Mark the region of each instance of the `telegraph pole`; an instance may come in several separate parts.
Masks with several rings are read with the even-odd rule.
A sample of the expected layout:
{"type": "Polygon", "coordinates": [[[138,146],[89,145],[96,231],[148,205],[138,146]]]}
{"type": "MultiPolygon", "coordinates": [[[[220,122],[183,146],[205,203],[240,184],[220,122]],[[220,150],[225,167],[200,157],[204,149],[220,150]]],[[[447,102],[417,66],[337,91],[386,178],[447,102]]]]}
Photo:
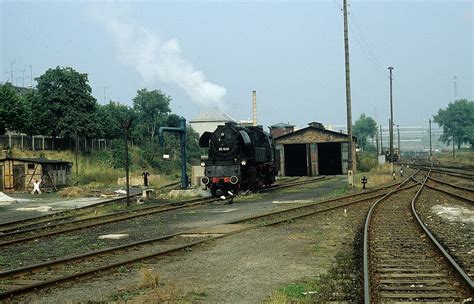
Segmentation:
{"type": "Polygon", "coordinates": [[[24,70],[21,70],[22,74],[22,87],[25,87],[25,75],[26,69],[22,69],[24,70]]]}
{"type": "Polygon", "coordinates": [[[383,131],[382,124],[380,124],[380,149],[381,147],[380,151],[380,155],[383,155],[384,154],[383,149],[383,131]]]}
{"type": "Polygon", "coordinates": [[[33,88],[33,84],[32,69],[32,65],[29,65],[30,71],[30,84],[31,88],[33,88]]]}
{"type": "Polygon", "coordinates": [[[377,157],[379,154],[379,134],[378,134],[379,132],[377,127],[376,138],[376,145],[377,157]]]}
{"type": "Polygon", "coordinates": [[[11,83],[13,86],[14,82],[13,69],[13,65],[15,62],[16,61],[12,61],[10,62],[11,66],[11,83]]]}
{"type": "Polygon", "coordinates": [[[399,125],[397,125],[398,141],[398,153],[399,157],[401,156],[401,152],[400,139],[400,134],[399,125]]]}
{"type": "Polygon", "coordinates": [[[104,104],[108,103],[106,101],[107,98],[106,97],[106,90],[111,88],[109,87],[103,87],[104,99],[104,104]]]}
{"type": "Polygon", "coordinates": [[[129,131],[133,121],[133,118],[128,118],[123,121],[122,122],[122,127],[124,131],[125,157],[125,163],[126,183],[126,199],[127,207],[130,207],[130,196],[129,175],[129,162],[128,143],[129,131]]]}
{"type": "Polygon", "coordinates": [[[349,49],[348,28],[347,5],[347,0],[343,0],[343,8],[344,30],[344,35],[345,57],[345,65],[346,87],[346,102],[347,114],[348,148],[348,182],[351,187],[354,183],[353,170],[352,145],[352,119],[351,102],[350,79],[349,49]]]}
{"type": "Polygon", "coordinates": [[[454,76],[454,98],[456,101],[457,95],[457,76],[454,76]]]}
{"type": "Polygon", "coordinates": [[[392,86],[392,73],[393,67],[388,67],[388,68],[390,72],[390,123],[389,127],[390,143],[390,161],[393,162],[394,151],[393,150],[393,105],[392,86]]]}
{"type": "Polygon", "coordinates": [[[452,136],[453,148],[452,149],[453,159],[455,159],[455,139],[454,135],[452,136]]]}
{"type": "Polygon", "coordinates": [[[431,123],[431,119],[429,119],[429,141],[430,147],[429,151],[431,152],[429,152],[430,160],[432,159],[432,138],[431,123]]]}

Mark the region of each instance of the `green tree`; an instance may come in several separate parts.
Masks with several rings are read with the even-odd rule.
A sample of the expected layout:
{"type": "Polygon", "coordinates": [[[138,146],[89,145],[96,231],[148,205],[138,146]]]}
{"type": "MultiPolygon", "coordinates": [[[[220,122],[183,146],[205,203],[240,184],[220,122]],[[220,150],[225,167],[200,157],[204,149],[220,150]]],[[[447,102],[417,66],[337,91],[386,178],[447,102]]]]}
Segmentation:
{"type": "Polygon", "coordinates": [[[28,109],[25,104],[23,98],[16,92],[14,88],[10,83],[5,83],[7,84],[0,85],[0,134],[5,134],[6,130],[22,132],[24,130],[28,120],[28,109]]]}
{"type": "Polygon", "coordinates": [[[362,114],[356,121],[354,125],[353,126],[353,135],[357,137],[358,143],[360,147],[361,147],[363,151],[366,147],[368,143],[368,138],[372,138],[375,136],[377,129],[377,125],[374,119],[364,114],[362,114]]]}
{"type": "Polygon", "coordinates": [[[469,101],[466,99],[461,99],[450,103],[446,109],[440,109],[434,117],[434,122],[443,128],[443,134],[439,139],[446,144],[450,144],[454,138],[455,143],[460,149],[461,144],[465,143],[474,144],[474,101],[469,101]]]}
{"type": "Polygon", "coordinates": [[[32,90],[22,95],[25,105],[28,109],[27,114],[27,122],[23,131],[25,133],[29,135],[48,135],[52,133],[51,131],[55,125],[55,121],[51,119],[52,114],[47,104],[44,104],[42,99],[40,98],[39,94],[36,90],[32,90]]]}
{"type": "MultiPolygon", "coordinates": [[[[98,112],[101,128],[103,131],[103,137],[106,139],[122,139],[124,135],[123,124],[126,119],[134,118],[135,114],[133,110],[129,107],[120,103],[111,101],[111,102],[105,105],[99,105],[98,112]]],[[[133,123],[132,126],[133,129],[133,123]]]]}
{"type": "Polygon", "coordinates": [[[44,107],[43,111],[47,111],[50,115],[49,118],[51,121],[50,135],[55,136],[75,137],[75,135],[89,137],[96,136],[100,131],[97,112],[97,104],[96,99],[92,96],[87,74],[78,72],[70,67],[61,67],[59,66],[54,69],[49,69],[42,75],[36,79],[38,93],[41,100],[40,104],[44,107]]]}
{"type": "Polygon", "coordinates": [[[137,113],[140,120],[137,124],[142,126],[146,131],[151,141],[153,141],[158,128],[166,122],[167,117],[170,112],[169,104],[172,98],[159,90],[148,91],[147,88],[137,91],[137,96],[133,98],[133,108],[137,113]]]}

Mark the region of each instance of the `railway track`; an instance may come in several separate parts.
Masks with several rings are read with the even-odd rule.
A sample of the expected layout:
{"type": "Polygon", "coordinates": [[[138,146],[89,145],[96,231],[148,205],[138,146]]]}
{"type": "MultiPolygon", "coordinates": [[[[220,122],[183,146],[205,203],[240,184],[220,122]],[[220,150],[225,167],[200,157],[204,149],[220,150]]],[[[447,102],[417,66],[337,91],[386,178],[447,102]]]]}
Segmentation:
{"type": "MultiPolygon", "coordinates": [[[[57,223],[65,222],[92,214],[99,208],[114,204],[122,204],[126,203],[126,197],[120,197],[116,198],[112,198],[103,202],[91,205],[63,211],[57,212],[51,214],[14,221],[0,223],[0,236],[5,233],[16,231],[25,230],[31,228],[43,226],[53,225],[57,223]]],[[[163,185],[155,190],[161,191],[178,186],[179,182],[163,185]]],[[[134,198],[142,194],[134,194],[129,197],[134,198]]]]}
{"type": "Polygon", "coordinates": [[[141,217],[179,209],[192,207],[218,201],[218,198],[200,198],[196,199],[171,203],[163,205],[147,207],[139,209],[108,214],[94,217],[63,222],[58,222],[32,228],[22,229],[17,229],[0,235],[0,247],[54,236],[65,233],[109,224],[141,217]]]}
{"type": "MultiPolygon", "coordinates": [[[[86,218],[77,218],[79,215],[72,215],[69,213],[63,214],[53,218],[49,216],[39,219],[35,218],[32,223],[25,221],[20,221],[24,226],[15,225],[11,228],[4,227],[0,234],[0,247],[55,236],[61,234],[114,223],[165,212],[207,204],[221,200],[218,198],[198,198],[189,200],[175,202],[157,206],[146,207],[138,209],[127,210],[119,212],[97,216],[93,216],[86,218]]],[[[262,190],[262,192],[268,192],[331,179],[331,177],[323,177],[325,176],[299,181],[290,181],[267,188],[262,190]]],[[[83,216],[90,214],[90,209],[84,213],[80,211],[79,216],[83,216]]]]}
{"type": "Polygon", "coordinates": [[[467,201],[460,199],[456,196],[437,192],[431,189],[424,189],[417,202],[417,211],[425,224],[436,238],[447,251],[472,280],[474,279],[474,260],[472,256],[474,253],[474,226],[472,223],[474,210],[472,202],[467,201]],[[436,196],[436,200],[431,199],[436,196]]]}
{"type": "Polygon", "coordinates": [[[434,164],[430,164],[410,163],[403,163],[404,165],[408,165],[414,168],[419,169],[425,171],[435,172],[437,173],[444,174],[458,178],[461,178],[466,179],[471,181],[474,180],[474,172],[470,170],[462,169],[449,169],[441,167],[439,167],[434,164]]]}
{"type": "Polygon", "coordinates": [[[469,202],[474,203],[474,189],[466,187],[464,187],[429,176],[427,182],[425,186],[433,190],[454,196],[465,201],[469,202]]]}
{"type": "MultiPolygon", "coordinates": [[[[289,208],[285,210],[250,217],[220,225],[194,229],[156,238],[69,257],[21,268],[14,269],[0,273],[0,299],[4,299],[33,290],[71,281],[80,278],[89,277],[99,273],[146,259],[167,255],[208,241],[213,240],[251,229],[277,224],[355,204],[373,201],[387,193],[386,189],[378,189],[357,194],[347,195],[319,202],[314,202],[306,205],[289,208]]],[[[407,182],[389,191],[392,192],[399,191],[404,187],[414,187],[416,182],[409,186],[407,182]]]]}
{"type": "Polygon", "coordinates": [[[364,303],[404,302],[419,301],[449,302],[465,300],[472,295],[472,281],[466,273],[445,250],[426,227],[417,212],[415,206],[418,196],[425,186],[430,172],[428,172],[418,189],[410,189],[376,201],[367,215],[364,232],[364,303]]]}

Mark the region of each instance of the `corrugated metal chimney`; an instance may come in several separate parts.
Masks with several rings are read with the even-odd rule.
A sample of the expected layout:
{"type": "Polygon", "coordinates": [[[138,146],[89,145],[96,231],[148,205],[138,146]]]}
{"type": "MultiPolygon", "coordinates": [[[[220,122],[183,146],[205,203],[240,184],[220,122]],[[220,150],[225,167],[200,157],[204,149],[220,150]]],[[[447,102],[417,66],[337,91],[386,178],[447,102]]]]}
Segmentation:
{"type": "Polygon", "coordinates": [[[253,126],[257,126],[257,108],[256,97],[256,93],[255,89],[252,93],[253,103],[253,126]]]}

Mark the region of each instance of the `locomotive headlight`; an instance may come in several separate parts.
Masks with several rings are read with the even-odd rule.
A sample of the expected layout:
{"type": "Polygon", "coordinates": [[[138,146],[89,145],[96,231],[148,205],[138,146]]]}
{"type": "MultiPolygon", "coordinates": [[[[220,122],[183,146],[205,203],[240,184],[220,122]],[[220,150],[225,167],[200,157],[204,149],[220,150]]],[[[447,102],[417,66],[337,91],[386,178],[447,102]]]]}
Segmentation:
{"type": "Polygon", "coordinates": [[[246,164],[246,160],[242,160],[241,163],[241,165],[245,166],[246,164]]]}
{"type": "Polygon", "coordinates": [[[203,161],[201,161],[200,165],[202,166],[200,167],[205,167],[205,162],[203,161]]]}

